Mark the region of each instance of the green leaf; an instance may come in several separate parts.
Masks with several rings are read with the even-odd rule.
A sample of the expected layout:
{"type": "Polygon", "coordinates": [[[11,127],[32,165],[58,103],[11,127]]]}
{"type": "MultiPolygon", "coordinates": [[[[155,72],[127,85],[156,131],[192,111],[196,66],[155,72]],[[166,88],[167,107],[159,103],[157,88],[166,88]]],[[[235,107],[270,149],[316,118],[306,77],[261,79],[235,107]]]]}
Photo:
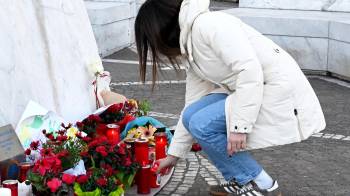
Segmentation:
{"type": "Polygon", "coordinates": [[[124,193],[124,189],[122,187],[118,187],[118,189],[117,190],[112,192],[107,195],[109,196],[120,196],[124,193]]]}
{"type": "Polygon", "coordinates": [[[76,195],[79,196],[101,196],[101,190],[98,188],[97,187],[94,191],[88,192],[83,192],[83,191],[78,183],[75,183],[74,186],[74,190],[76,195]]]}

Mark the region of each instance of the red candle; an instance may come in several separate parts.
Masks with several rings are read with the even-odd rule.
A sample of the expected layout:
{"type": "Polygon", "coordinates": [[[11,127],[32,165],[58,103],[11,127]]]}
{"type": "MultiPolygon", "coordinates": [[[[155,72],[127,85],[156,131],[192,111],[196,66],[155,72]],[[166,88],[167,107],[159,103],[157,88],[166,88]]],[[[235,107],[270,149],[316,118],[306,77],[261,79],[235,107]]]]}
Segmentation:
{"type": "Polygon", "coordinates": [[[156,160],[158,160],[166,157],[167,138],[166,133],[162,132],[159,132],[154,134],[155,140],[155,148],[156,160]]]}
{"type": "Polygon", "coordinates": [[[135,141],[135,156],[136,162],[140,164],[142,166],[148,165],[149,161],[149,152],[148,143],[148,139],[138,139],[136,140],[135,141]]]}
{"type": "Polygon", "coordinates": [[[29,170],[30,170],[33,165],[32,163],[28,162],[23,162],[19,164],[19,182],[24,182],[27,178],[27,174],[29,170]]]}
{"type": "Polygon", "coordinates": [[[151,188],[156,188],[160,187],[161,181],[161,175],[158,173],[157,172],[159,165],[159,163],[154,163],[152,167],[151,168],[150,184],[151,188]]]}
{"type": "Polygon", "coordinates": [[[18,196],[18,181],[16,180],[7,180],[3,181],[3,187],[5,188],[9,188],[11,191],[11,196],[18,196]]]}
{"type": "Polygon", "coordinates": [[[151,187],[150,186],[150,176],[151,172],[150,169],[150,165],[148,165],[141,168],[140,169],[138,173],[137,186],[137,193],[140,194],[149,194],[150,192],[151,187]]]}
{"type": "Polygon", "coordinates": [[[118,144],[120,141],[120,127],[118,125],[112,124],[108,124],[107,126],[107,130],[106,135],[111,144],[118,144]]]}
{"type": "Polygon", "coordinates": [[[133,138],[127,138],[125,140],[124,138],[125,145],[126,143],[128,150],[129,148],[133,156],[135,153],[135,140],[137,139],[133,138]]]}

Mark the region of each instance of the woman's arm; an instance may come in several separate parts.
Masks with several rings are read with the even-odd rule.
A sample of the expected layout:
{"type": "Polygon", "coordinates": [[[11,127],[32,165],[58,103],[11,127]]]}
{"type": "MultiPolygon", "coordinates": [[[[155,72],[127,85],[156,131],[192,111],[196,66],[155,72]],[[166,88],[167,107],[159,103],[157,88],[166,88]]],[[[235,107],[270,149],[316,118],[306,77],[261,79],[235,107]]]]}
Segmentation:
{"type": "MultiPolygon", "coordinates": [[[[202,97],[208,94],[215,89],[215,85],[207,81],[203,80],[196,75],[191,68],[187,71],[186,84],[185,107],[183,110],[184,111],[187,106],[194,102],[198,100],[202,97]]],[[[177,157],[183,158],[190,151],[193,141],[193,139],[191,135],[186,129],[182,123],[182,116],[181,114],[177,125],[174,136],[170,145],[168,152],[168,154],[177,157]]]]}

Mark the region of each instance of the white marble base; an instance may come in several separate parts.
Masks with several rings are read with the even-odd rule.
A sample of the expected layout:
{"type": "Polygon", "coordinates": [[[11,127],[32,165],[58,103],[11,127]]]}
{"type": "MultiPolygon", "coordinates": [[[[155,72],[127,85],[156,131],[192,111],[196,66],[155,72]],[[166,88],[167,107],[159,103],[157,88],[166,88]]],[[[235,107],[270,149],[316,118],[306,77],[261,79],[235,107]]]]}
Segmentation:
{"type": "Polygon", "coordinates": [[[327,61],[328,43],[328,39],[322,38],[295,37],[285,36],[267,36],[270,38],[276,43],[288,52],[299,64],[302,69],[312,70],[316,70],[318,71],[323,70],[327,70],[327,61]]]}
{"type": "Polygon", "coordinates": [[[327,11],[337,11],[350,12],[350,2],[347,0],[240,0],[239,5],[240,7],[245,8],[257,8],[274,9],[278,9],[301,10],[313,10],[322,11],[320,10],[327,11]]]}
{"type": "Polygon", "coordinates": [[[262,33],[269,37],[292,55],[303,69],[322,71],[329,71],[345,77],[350,78],[350,73],[349,69],[350,65],[350,46],[350,13],[311,11],[282,10],[262,9],[238,8],[224,11],[240,18],[246,23],[252,26],[262,33]]]}
{"type": "Polygon", "coordinates": [[[350,47],[350,43],[333,40],[330,40],[329,45],[329,57],[328,70],[339,75],[344,76],[349,79],[350,79],[350,53],[349,55],[350,47]]]}
{"type": "Polygon", "coordinates": [[[133,22],[135,18],[136,14],[136,4],[135,0],[124,0],[120,1],[87,1],[85,2],[93,29],[99,50],[99,54],[103,57],[111,54],[123,48],[130,46],[133,42],[133,22]]]}
{"type": "Polygon", "coordinates": [[[2,83],[0,101],[0,126],[10,123],[15,127],[29,99],[39,103],[49,110],[55,111],[67,121],[74,122],[89,114],[95,110],[95,103],[92,84],[93,74],[89,72],[89,66],[93,64],[101,64],[92,30],[83,0],[66,0],[62,1],[44,0],[0,0],[0,24],[1,28],[0,35],[0,83],[2,83]]]}

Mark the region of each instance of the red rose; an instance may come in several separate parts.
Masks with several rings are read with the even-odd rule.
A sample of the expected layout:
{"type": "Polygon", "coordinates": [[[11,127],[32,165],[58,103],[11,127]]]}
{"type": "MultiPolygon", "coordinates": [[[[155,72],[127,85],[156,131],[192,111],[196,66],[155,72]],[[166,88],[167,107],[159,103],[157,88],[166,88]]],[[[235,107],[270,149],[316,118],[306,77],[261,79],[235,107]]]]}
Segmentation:
{"type": "Polygon", "coordinates": [[[67,140],[69,138],[67,136],[63,135],[58,135],[57,138],[57,140],[63,142],[67,140]]]}
{"type": "Polygon", "coordinates": [[[102,121],[102,119],[97,115],[92,114],[92,116],[91,114],[88,118],[89,121],[93,122],[97,122],[98,123],[102,121]]]}
{"type": "Polygon", "coordinates": [[[43,148],[43,150],[42,148],[40,152],[41,156],[45,157],[46,156],[53,156],[53,150],[50,148],[46,148],[48,149],[43,148]]]}
{"type": "Polygon", "coordinates": [[[46,136],[49,140],[54,141],[56,140],[54,136],[52,135],[54,134],[49,133],[51,134],[46,134],[46,136]]]}
{"type": "Polygon", "coordinates": [[[201,146],[197,143],[194,143],[192,146],[191,151],[196,152],[201,151],[202,150],[201,146]]]}
{"type": "Polygon", "coordinates": [[[91,137],[85,136],[87,137],[83,137],[82,140],[87,143],[91,141],[93,139],[91,137]]]}
{"type": "Polygon", "coordinates": [[[114,171],[111,165],[107,164],[102,164],[101,166],[105,171],[105,175],[108,177],[112,176],[114,173],[114,171]]]}
{"type": "Polygon", "coordinates": [[[84,151],[80,153],[80,156],[85,157],[87,157],[89,155],[88,152],[89,151],[84,151]]]}
{"type": "Polygon", "coordinates": [[[87,182],[88,180],[88,176],[86,175],[80,175],[76,178],[76,182],[80,184],[83,184],[87,182]]]}
{"type": "Polygon", "coordinates": [[[78,132],[75,134],[77,138],[82,139],[83,135],[82,137],[82,132],[78,132]]]}
{"type": "Polygon", "coordinates": [[[103,187],[107,185],[107,179],[103,177],[102,177],[98,179],[97,178],[96,182],[98,186],[103,187]]]}
{"type": "Polygon", "coordinates": [[[117,153],[121,155],[125,155],[126,153],[126,148],[124,147],[119,147],[117,153]]]}
{"type": "Polygon", "coordinates": [[[37,150],[39,145],[39,141],[33,141],[32,143],[31,141],[30,148],[33,150],[37,150]]]}
{"type": "Polygon", "coordinates": [[[68,174],[63,174],[62,179],[62,181],[68,185],[70,185],[74,183],[76,178],[76,176],[68,174]]]}
{"type": "Polygon", "coordinates": [[[108,106],[107,112],[110,113],[116,113],[120,111],[123,107],[123,103],[118,103],[120,104],[114,104],[109,107],[108,106]]]}
{"type": "Polygon", "coordinates": [[[30,155],[31,154],[31,150],[29,148],[25,150],[25,155],[30,155]]]}
{"type": "Polygon", "coordinates": [[[98,124],[96,128],[96,131],[97,135],[105,135],[105,133],[107,129],[107,125],[105,124],[98,124]]]}
{"type": "Polygon", "coordinates": [[[55,193],[62,184],[62,183],[58,178],[55,178],[51,179],[51,180],[47,182],[47,185],[50,189],[52,193],[55,193]]]}
{"type": "Polygon", "coordinates": [[[132,163],[131,158],[129,157],[127,157],[124,162],[124,166],[129,167],[132,163]]]}
{"type": "Polygon", "coordinates": [[[96,148],[96,152],[100,153],[103,157],[105,157],[109,154],[106,152],[106,148],[103,146],[99,146],[96,148]]]}
{"type": "Polygon", "coordinates": [[[65,136],[66,130],[60,130],[59,129],[58,134],[63,136],[64,134],[65,136]]]}
{"type": "Polygon", "coordinates": [[[81,122],[76,122],[76,126],[80,129],[83,128],[84,124],[81,122]]]}
{"type": "Polygon", "coordinates": [[[120,129],[124,129],[125,126],[130,122],[136,119],[135,118],[135,117],[131,115],[125,115],[123,119],[122,120],[118,122],[118,125],[122,128],[120,129]]]}
{"type": "Polygon", "coordinates": [[[66,157],[70,154],[69,153],[67,150],[64,150],[58,153],[57,154],[56,156],[59,158],[66,157]]]}

